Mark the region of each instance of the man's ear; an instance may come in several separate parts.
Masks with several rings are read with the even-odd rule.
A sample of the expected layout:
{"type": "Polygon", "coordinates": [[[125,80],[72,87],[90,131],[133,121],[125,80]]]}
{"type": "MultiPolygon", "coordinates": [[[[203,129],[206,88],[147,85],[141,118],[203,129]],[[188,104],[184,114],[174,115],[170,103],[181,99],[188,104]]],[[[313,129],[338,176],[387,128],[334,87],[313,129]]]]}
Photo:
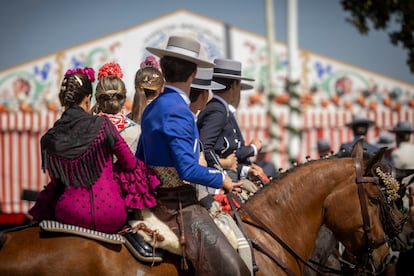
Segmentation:
{"type": "Polygon", "coordinates": [[[205,90],[203,91],[201,96],[203,97],[203,101],[207,102],[209,97],[209,90],[205,90]]]}
{"type": "Polygon", "coordinates": [[[231,84],[231,87],[233,90],[237,88],[238,82],[238,80],[234,79],[231,84]]]}

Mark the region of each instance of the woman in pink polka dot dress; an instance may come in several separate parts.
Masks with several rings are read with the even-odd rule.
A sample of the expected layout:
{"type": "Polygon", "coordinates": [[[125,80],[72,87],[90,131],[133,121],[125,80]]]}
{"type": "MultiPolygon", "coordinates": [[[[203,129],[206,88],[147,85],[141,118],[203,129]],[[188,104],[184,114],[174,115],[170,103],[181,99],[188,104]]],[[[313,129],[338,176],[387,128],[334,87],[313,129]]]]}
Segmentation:
{"type": "Polygon", "coordinates": [[[88,113],[92,92],[92,84],[94,77],[93,69],[89,68],[70,70],[65,74],[59,95],[61,103],[65,110],[61,117],[55,124],[41,139],[42,166],[49,174],[51,181],[39,195],[34,207],[29,211],[34,220],[54,219],[58,221],[108,233],[113,233],[118,231],[125,225],[128,209],[134,209],[149,208],[155,206],[155,189],[159,182],[153,173],[138,159],[134,155],[115,127],[107,117],[95,116],[88,113]],[[119,160],[113,165],[113,155],[119,160]]]}

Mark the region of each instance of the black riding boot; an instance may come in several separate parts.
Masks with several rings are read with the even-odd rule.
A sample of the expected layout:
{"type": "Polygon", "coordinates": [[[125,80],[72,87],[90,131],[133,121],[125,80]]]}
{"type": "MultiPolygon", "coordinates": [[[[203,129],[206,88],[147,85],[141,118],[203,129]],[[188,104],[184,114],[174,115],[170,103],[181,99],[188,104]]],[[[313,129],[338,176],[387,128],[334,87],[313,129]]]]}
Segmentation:
{"type": "MultiPolygon", "coordinates": [[[[164,254],[164,251],[160,249],[153,250],[153,247],[145,241],[143,237],[138,233],[129,233],[131,232],[125,234],[126,244],[128,248],[138,260],[145,262],[162,262],[162,258],[164,254]]],[[[142,220],[141,214],[135,209],[128,213],[128,221],[133,220],[142,220]]],[[[127,227],[130,228],[129,224],[127,227]]]]}
{"type": "Polygon", "coordinates": [[[138,233],[127,233],[124,235],[126,239],[126,244],[128,248],[135,257],[139,260],[145,262],[162,262],[164,253],[164,251],[160,249],[155,249],[153,252],[153,247],[145,241],[143,237],[138,233]]]}

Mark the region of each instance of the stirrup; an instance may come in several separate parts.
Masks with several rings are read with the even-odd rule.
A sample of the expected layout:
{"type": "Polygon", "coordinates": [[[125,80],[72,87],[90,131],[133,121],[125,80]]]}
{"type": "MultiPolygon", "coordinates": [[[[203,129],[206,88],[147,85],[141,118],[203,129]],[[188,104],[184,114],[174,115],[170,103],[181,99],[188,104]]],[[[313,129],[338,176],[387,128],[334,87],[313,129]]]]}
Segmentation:
{"type": "Polygon", "coordinates": [[[145,241],[141,235],[137,233],[126,232],[124,235],[125,239],[125,245],[134,256],[138,260],[143,262],[158,263],[163,261],[164,250],[156,249],[153,252],[153,248],[147,243],[145,241]]]}

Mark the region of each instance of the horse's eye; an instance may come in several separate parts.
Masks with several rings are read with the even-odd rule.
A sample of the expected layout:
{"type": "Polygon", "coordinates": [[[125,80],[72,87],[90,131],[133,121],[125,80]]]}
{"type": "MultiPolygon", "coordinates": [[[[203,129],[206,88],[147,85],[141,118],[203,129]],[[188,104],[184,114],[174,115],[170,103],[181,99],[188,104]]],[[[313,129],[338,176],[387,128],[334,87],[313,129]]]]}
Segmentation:
{"type": "Polygon", "coordinates": [[[371,203],[377,205],[379,204],[379,199],[374,197],[369,196],[368,198],[371,203]]]}

